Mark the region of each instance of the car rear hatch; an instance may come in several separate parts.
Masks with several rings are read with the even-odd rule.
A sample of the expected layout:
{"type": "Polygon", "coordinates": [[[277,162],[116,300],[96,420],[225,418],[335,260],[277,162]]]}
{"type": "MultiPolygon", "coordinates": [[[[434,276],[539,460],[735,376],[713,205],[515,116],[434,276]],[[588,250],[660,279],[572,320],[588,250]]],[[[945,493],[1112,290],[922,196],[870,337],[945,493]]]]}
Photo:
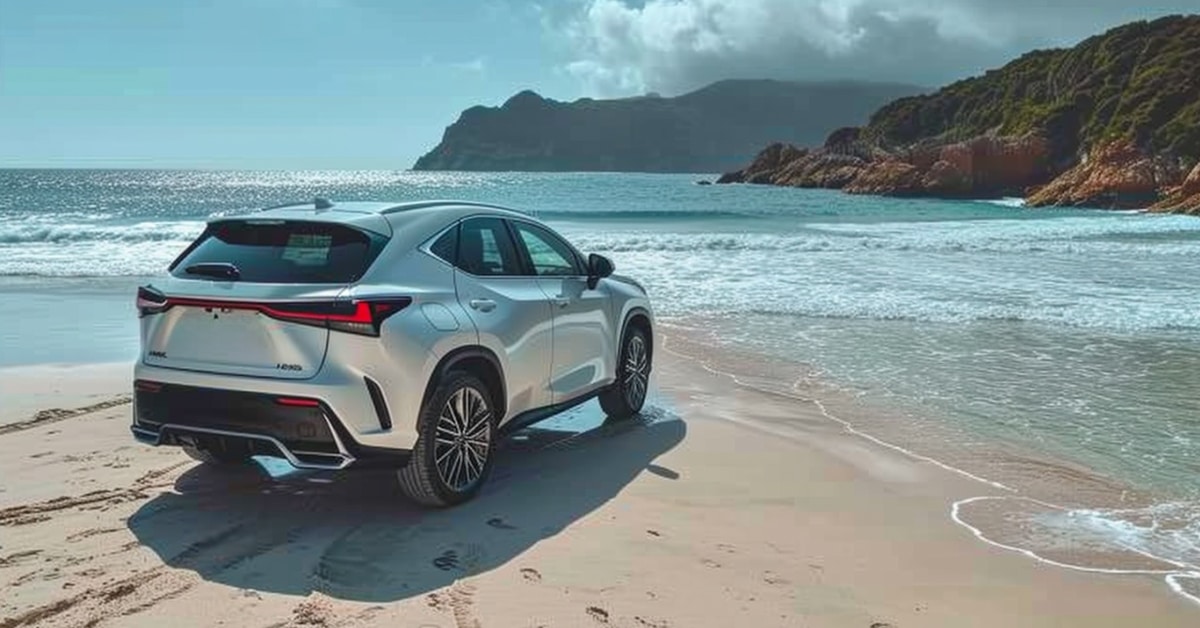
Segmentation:
{"type": "Polygon", "coordinates": [[[386,244],[386,235],[340,222],[316,220],[273,220],[245,218],[214,221],[171,267],[171,276],[139,289],[138,306],[142,324],[142,360],[149,365],[194,371],[284,379],[307,379],[317,375],[324,361],[331,328],[355,331],[371,321],[372,313],[366,306],[343,297],[349,285],[361,277],[386,244]]]}

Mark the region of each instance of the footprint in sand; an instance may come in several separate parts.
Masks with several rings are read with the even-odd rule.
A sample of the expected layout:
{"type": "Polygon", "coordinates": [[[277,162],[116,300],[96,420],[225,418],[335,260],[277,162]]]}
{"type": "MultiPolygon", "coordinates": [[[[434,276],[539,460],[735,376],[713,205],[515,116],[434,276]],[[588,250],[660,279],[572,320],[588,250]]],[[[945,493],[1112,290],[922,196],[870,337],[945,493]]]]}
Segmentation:
{"type": "Polygon", "coordinates": [[[708,559],[704,559],[700,562],[706,566],[712,568],[721,568],[722,566],[721,564],[715,561],[708,559]]]}
{"type": "Polygon", "coordinates": [[[541,574],[536,569],[530,568],[521,568],[520,572],[524,579],[531,582],[540,582],[542,578],[541,574]]]}
{"type": "Polygon", "coordinates": [[[450,611],[450,602],[448,598],[445,594],[438,592],[431,592],[426,597],[426,603],[429,607],[439,611],[450,611]]]}
{"type": "Polygon", "coordinates": [[[765,571],[763,577],[763,581],[772,585],[784,585],[789,584],[789,580],[771,571],[765,571]]]}
{"type": "Polygon", "coordinates": [[[655,620],[639,616],[635,616],[635,620],[638,624],[647,628],[669,628],[670,624],[667,620],[655,620]]]}
{"type": "Polygon", "coordinates": [[[609,614],[605,609],[595,606],[591,606],[586,609],[587,614],[598,622],[606,624],[609,622],[609,614]]]}
{"type": "Polygon", "coordinates": [[[497,517],[490,519],[485,523],[489,526],[497,529],[506,530],[514,530],[518,528],[509,524],[505,522],[502,518],[497,517]]]}
{"type": "Polygon", "coordinates": [[[432,564],[440,570],[447,571],[459,568],[459,560],[458,553],[454,550],[448,550],[433,560],[432,564]]]}

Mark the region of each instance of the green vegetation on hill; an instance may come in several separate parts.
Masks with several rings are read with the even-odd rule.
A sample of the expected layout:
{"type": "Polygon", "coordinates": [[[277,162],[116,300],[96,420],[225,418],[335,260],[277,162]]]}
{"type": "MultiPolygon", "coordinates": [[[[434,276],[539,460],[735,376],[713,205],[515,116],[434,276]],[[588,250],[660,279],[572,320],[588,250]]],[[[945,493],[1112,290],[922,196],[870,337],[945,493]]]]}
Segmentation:
{"type": "Polygon", "coordinates": [[[903,98],[884,107],[873,115],[864,136],[885,147],[896,148],[926,142],[960,141],[988,133],[1013,136],[1036,132],[1049,139],[1052,160],[1067,165],[1104,140],[1128,139],[1147,152],[1181,159],[1186,165],[1200,160],[1200,16],[1176,16],[1128,24],[1091,38],[1070,49],[1036,51],[1023,56],[997,70],[951,84],[933,94],[903,98]]]}

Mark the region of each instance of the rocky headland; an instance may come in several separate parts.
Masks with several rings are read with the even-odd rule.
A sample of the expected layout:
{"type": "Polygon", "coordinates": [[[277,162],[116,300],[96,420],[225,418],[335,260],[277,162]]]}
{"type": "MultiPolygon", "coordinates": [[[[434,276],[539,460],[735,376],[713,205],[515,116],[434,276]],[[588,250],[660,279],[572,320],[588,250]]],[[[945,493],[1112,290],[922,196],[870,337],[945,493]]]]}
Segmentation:
{"type": "Polygon", "coordinates": [[[745,168],[721,176],[719,183],[738,182],[839,189],[856,194],[966,198],[1021,196],[1032,206],[1077,206],[1200,213],[1200,16],[1177,16],[1124,25],[1068,49],[1031,52],[999,69],[948,86],[932,94],[902,98],[877,110],[866,126],[839,128],[815,149],[780,143],[768,145],[745,168]]]}

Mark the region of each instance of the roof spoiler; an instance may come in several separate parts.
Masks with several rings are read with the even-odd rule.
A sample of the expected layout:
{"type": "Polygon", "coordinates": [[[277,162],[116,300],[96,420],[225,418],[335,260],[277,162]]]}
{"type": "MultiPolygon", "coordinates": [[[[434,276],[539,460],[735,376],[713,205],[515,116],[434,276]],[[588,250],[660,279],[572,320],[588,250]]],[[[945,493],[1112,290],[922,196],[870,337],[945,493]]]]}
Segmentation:
{"type": "Polygon", "coordinates": [[[320,197],[315,197],[312,201],[292,202],[279,204],[262,208],[256,211],[265,211],[277,209],[296,207],[299,208],[308,205],[312,205],[315,210],[327,210],[332,209],[334,204],[326,198],[320,197]]]}

